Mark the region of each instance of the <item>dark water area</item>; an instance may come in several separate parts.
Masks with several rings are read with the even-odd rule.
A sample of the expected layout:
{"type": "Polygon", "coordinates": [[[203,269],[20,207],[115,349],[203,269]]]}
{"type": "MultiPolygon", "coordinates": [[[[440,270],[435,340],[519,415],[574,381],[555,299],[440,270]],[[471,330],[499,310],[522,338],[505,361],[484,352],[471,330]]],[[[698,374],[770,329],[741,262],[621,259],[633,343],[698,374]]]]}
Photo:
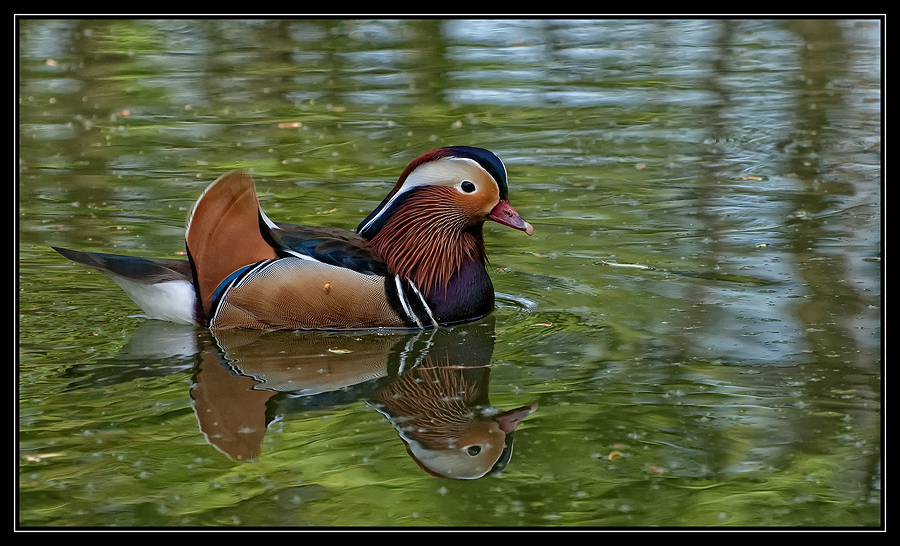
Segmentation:
{"type": "Polygon", "coordinates": [[[24,527],[371,527],[882,527],[883,247],[882,117],[883,21],[877,19],[815,20],[233,20],[23,20],[18,21],[17,334],[18,524],[24,527]],[[264,211],[275,221],[353,228],[383,199],[409,161],[433,147],[467,144],[491,149],[506,163],[512,204],[535,228],[534,236],[486,225],[485,238],[498,309],[484,321],[427,332],[211,332],[147,319],[113,282],[54,253],[51,246],[161,258],[184,258],[184,220],[204,187],[236,167],[252,172],[264,211]],[[396,425],[429,408],[456,427],[452,435],[495,435],[497,422],[522,410],[509,453],[485,453],[478,471],[434,454],[396,425]],[[467,395],[447,401],[422,385],[449,384],[467,395]],[[397,391],[414,392],[422,407],[393,407],[397,391]],[[471,479],[498,460],[503,470],[471,479]]]}

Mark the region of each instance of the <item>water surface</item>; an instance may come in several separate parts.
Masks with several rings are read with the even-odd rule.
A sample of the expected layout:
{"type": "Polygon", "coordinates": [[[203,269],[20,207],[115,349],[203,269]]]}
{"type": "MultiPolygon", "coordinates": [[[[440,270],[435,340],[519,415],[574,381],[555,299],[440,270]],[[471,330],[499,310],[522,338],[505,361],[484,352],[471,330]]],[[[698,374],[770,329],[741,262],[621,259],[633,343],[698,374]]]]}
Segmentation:
{"type": "Polygon", "coordinates": [[[581,20],[470,21],[19,20],[18,367],[19,524],[25,526],[880,526],[882,509],[881,21],[874,20],[581,20]],[[353,228],[379,203],[408,162],[427,149],[455,143],[488,147],[507,163],[512,204],[535,228],[534,238],[494,224],[484,230],[499,309],[487,320],[436,334],[281,333],[235,339],[149,320],[105,277],[62,259],[49,246],[154,257],[183,257],[186,213],[208,183],[232,168],[247,169],[256,179],[262,205],[273,220],[353,228]],[[416,368],[448,368],[473,394],[463,401],[471,424],[536,402],[539,408],[520,422],[507,468],[476,480],[436,478],[413,459],[380,399],[416,368]],[[284,373],[301,362],[331,366],[332,384],[284,373]]]}

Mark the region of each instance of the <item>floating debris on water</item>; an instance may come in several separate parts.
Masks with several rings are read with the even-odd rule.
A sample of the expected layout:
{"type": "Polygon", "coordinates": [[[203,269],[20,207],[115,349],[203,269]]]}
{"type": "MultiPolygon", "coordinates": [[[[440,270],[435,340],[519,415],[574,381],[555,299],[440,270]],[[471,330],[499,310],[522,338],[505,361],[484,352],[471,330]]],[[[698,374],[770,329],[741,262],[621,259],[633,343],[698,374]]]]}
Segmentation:
{"type": "Polygon", "coordinates": [[[604,260],[600,260],[599,264],[608,266],[626,268],[630,268],[644,270],[655,270],[656,268],[652,266],[645,265],[639,264],[629,264],[613,262],[609,262],[604,260]]]}

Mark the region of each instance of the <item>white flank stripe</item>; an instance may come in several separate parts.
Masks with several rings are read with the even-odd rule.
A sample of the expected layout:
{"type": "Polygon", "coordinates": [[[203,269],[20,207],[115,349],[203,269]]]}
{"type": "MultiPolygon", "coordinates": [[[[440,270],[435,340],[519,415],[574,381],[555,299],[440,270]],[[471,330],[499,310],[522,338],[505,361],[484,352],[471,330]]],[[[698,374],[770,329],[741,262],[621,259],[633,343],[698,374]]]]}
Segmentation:
{"type": "Polygon", "coordinates": [[[404,295],[402,287],[402,282],[399,276],[394,276],[397,291],[402,307],[408,318],[414,319],[417,325],[421,328],[422,324],[418,317],[411,311],[404,295]]]}
{"type": "Polygon", "coordinates": [[[439,325],[433,316],[430,308],[425,301],[424,298],[413,282],[409,279],[409,283],[415,293],[418,297],[423,306],[426,310],[433,326],[437,327],[439,325]]]}

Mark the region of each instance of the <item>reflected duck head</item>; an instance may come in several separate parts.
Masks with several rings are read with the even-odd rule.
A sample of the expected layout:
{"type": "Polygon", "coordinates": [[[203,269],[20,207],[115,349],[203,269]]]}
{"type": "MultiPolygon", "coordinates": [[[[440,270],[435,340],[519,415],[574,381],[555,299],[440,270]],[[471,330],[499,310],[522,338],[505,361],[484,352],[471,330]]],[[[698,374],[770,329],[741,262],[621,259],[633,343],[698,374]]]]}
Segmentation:
{"type": "Polygon", "coordinates": [[[480,478],[492,473],[500,472],[507,466],[512,456],[515,428],[521,420],[537,409],[537,402],[525,406],[507,411],[486,420],[472,421],[458,437],[452,436],[444,437],[437,443],[417,440],[415,433],[400,433],[410,455],[423,470],[435,477],[463,480],[480,478]]]}
{"type": "Polygon", "coordinates": [[[487,395],[490,367],[455,365],[431,354],[416,366],[402,373],[375,395],[370,403],[388,419],[397,431],[411,457],[424,470],[433,476],[455,479],[475,479],[500,470],[508,464],[512,453],[514,433],[520,422],[538,408],[536,403],[501,412],[490,404],[487,395]]]}

